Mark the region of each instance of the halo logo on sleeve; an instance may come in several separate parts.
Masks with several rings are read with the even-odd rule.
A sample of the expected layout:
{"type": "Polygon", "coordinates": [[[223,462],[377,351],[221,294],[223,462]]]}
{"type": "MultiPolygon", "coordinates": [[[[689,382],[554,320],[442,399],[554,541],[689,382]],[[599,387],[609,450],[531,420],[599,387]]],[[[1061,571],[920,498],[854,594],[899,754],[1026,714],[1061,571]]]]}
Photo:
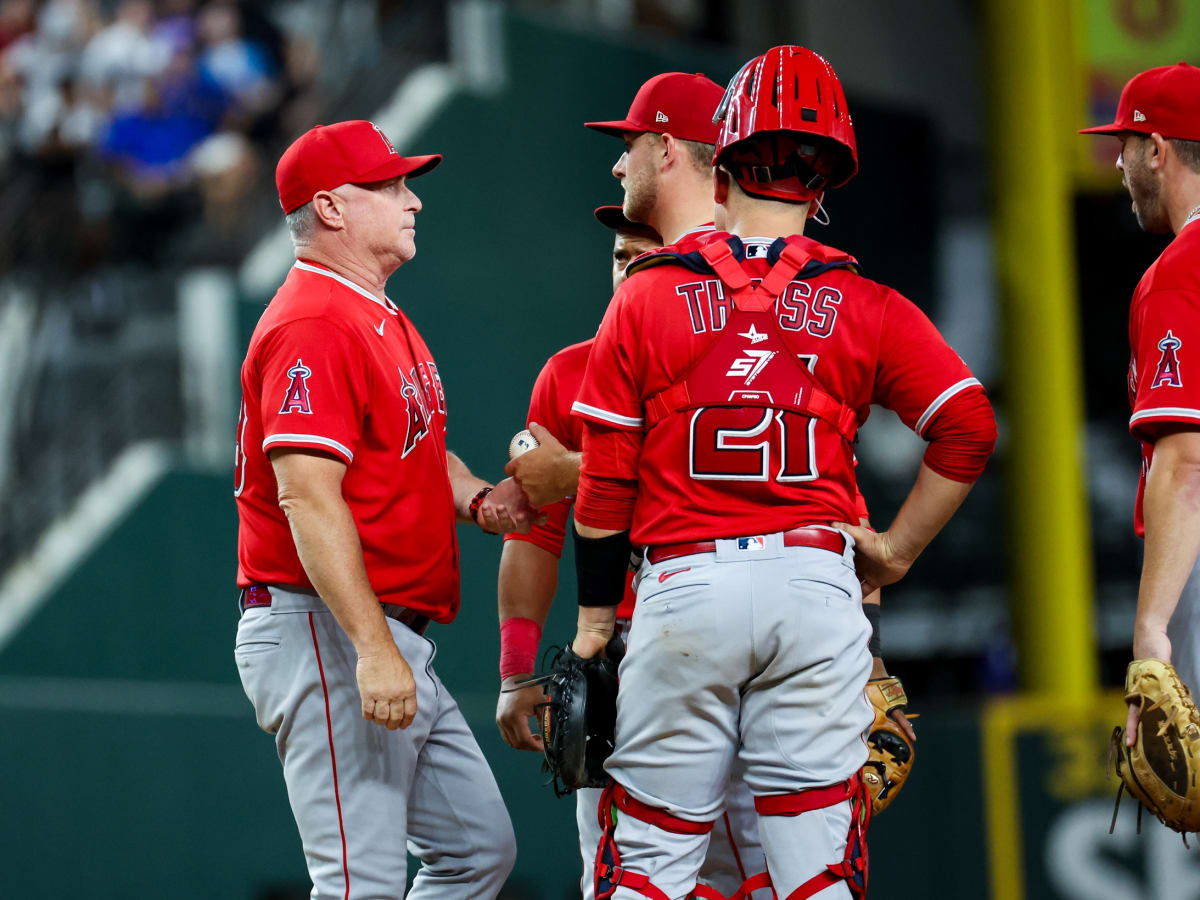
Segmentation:
{"type": "Polygon", "coordinates": [[[302,360],[298,358],[296,364],[287,371],[290,380],[280,412],[281,415],[296,412],[307,414],[312,414],[309,398],[309,392],[306,383],[313,371],[303,364],[302,360]]]}
{"type": "Polygon", "coordinates": [[[1177,387],[1182,387],[1181,371],[1177,353],[1183,343],[1168,330],[1167,334],[1157,345],[1161,352],[1156,372],[1151,384],[1152,389],[1164,386],[1177,387]]]}

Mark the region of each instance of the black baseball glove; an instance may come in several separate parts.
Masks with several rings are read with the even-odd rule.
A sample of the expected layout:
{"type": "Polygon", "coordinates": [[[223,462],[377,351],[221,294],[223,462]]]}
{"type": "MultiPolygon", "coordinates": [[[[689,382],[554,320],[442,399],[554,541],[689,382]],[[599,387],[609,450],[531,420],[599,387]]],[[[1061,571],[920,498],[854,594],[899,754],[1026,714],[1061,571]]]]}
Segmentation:
{"type": "Polygon", "coordinates": [[[547,695],[546,703],[540,704],[538,715],[542,732],[546,767],[557,795],[564,796],[580,788],[605,786],[609,779],[602,766],[613,750],[619,663],[624,654],[624,644],[615,635],[601,655],[588,659],[577,656],[569,646],[559,649],[546,673],[522,683],[518,686],[542,685],[547,695]]]}

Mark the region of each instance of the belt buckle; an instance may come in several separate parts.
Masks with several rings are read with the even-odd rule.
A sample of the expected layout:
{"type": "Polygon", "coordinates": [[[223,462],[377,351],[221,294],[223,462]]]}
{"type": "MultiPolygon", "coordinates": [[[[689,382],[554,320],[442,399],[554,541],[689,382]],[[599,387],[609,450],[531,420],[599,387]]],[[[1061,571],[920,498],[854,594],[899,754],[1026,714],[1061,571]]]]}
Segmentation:
{"type": "Polygon", "coordinates": [[[765,535],[753,535],[755,536],[740,537],[736,539],[736,547],[738,551],[745,552],[756,552],[764,550],[766,545],[765,539],[765,535]]]}

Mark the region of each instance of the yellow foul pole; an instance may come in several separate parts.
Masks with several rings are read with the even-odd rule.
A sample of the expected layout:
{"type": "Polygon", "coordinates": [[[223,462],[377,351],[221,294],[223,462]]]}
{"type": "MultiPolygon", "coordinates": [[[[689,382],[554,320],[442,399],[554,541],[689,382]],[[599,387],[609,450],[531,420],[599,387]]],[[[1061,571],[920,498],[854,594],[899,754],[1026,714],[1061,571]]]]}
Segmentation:
{"type": "Polygon", "coordinates": [[[1091,546],[1084,475],[1083,409],[1071,199],[1071,166],[1080,93],[1070,3],[1039,0],[986,0],[987,81],[991,123],[995,250],[1004,328],[1004,416],[1007,422],[1006,464],[1014,625],[1024,690],[1057,692],[1080,700],[1095,689],[1098,678],[1094,627],[1091,546]]]}

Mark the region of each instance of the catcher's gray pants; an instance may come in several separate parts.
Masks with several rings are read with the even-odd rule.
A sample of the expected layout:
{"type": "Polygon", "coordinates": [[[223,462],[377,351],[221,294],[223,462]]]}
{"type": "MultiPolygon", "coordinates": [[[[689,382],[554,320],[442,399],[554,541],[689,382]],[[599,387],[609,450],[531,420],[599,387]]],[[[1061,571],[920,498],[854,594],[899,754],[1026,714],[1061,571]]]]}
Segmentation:
{"type": "Polygon", "coordinates": [[[363,719],[356,677],[357,652],[324,603],[316,596],[271,588],[272,606],[246,609],[239,624],[234,654],[245,692],[253,704],[259,726],[274,735],[292,810],[298,826],[313,887],[311,898],[399,898],[404,895],[409,850],[423,863],[407,896],[413,900],[460,900],[496,897],[515,862],[516,847],[511,823],[493,775],[456,704],[432,668],[435,644],[396,621],[387,620],[396,644],[411,667],[417,686],[418,713],[408,729],[391,731],[363,719]]]}
{"type": "MultiPolygon", "coordinates": [[[[745,767],[745,781],[754,795],[788,794],[842,782],[859,770],[869,755],[863,735],[875,717],[863,692],[872,666],[867,644],[870,628],[861,608],[861,591],[854,571],[852,541],[843,554],[805,547],[784,547],[779,533],[759,541],[718,540],[715,552],[643,564],[628,651],[620,669],[615,751],[605,767],[636,799],[684,820],[707,822],[720,816],[733,759],[739,755],[745,767]]],[[[759,816],[760,834],[776,893],[783,898],[822,869],[843,859],[850,822],[849,802],[795,816],[759,816]]],[[[709,837],[670,833],[629,815],[620,815],[614,835],[623,867],[644,874],[671,898],[682,898],[695,885],[709,837]]],[[[851,897],[843,882],[823,891],[822,900],[851,897]]],[[[641,895],[618,887],[617,900],[638,900],[641,895]]]]}
{"type": "Polygon", "coordinates": [[[1182,591],[1177,607],[1169,622],[1167,632],[1172,645],[1172,661],[1181,679],[1195,697],[1200,689],[1200,639],[1200,560],[1199,558],[1182,591]]]}

